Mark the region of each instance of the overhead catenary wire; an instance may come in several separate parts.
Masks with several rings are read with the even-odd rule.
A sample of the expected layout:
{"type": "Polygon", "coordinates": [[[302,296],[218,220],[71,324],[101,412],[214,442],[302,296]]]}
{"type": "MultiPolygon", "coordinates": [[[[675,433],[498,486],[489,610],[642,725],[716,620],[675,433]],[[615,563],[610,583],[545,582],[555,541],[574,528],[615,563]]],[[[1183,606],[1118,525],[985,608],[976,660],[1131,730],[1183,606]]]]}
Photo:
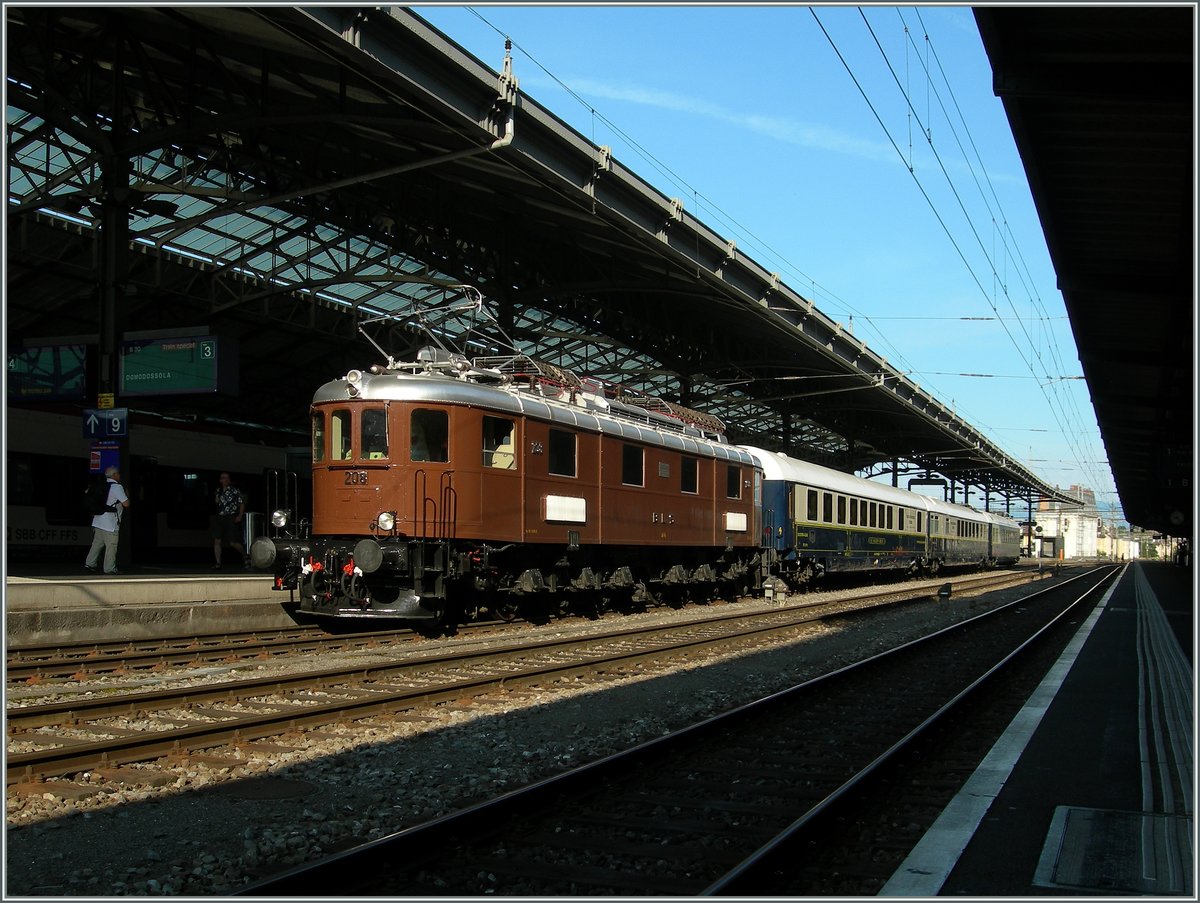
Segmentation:
{"type": "MultiPolygon", "coordinates": [[[[907,362],[903,353],[898,350],[887,336],[874,322],[875,318],[863,314],[837,295],[795,266],[756,234],[732,217],[706,195],[693,187],[674,171],[662,160],[604,115],[540,61],[524,47],[517,42],[513,42],[513,46],[517,49],[558,86],[585,109],[591,118],[594,144],[595,140],[595,122],[601,122],[645,160],[671,184],[692,194],[693,202],[698,207],[702,204],[714,213],[720,221],[733,226],[737,234],[748,236],[750,240],[768,252],[773,258],[782,262],[785,269],[800,276],[803,282],[812,286],[813,294],[831,300],[860,318],[860,323],[864,323],[871,332],[878,335],[883,346],[890,349],[889,355],[891,359],[897,361],[910,372],[924,373],[907,362]]],[[[988,299],[995,315],[993,319],[1001,324],[1024,364],[1032,373],[1037,374],[1037,368],[1023,351],[1008,325],[1010,319],[1001,314],[989,295],[946,221],[914,172],[913,177],[939,222],[984,298],[988,299]]],[[[1032,296],[1036,296],[1036,291],[1029,292],[1029,283],[1034,282],[1029,275],[1029,268],[1018,248],[1014,254],[1009,248],[1014,242],[1011,228],[1002,214],[998,217],[992,215],[995,222],[993,228],[1000,231],[999,238],[1006,260],[1010,258],[1020,261],[1020,266],[1016,271],[1022,284],[1032,296]]],[[[936,97],[939,105],[949,118],[949,114],[939,92],[933,87],[930,67],[928,60],[931,54],[941,72],[941,60],[937,57],[936,49],[926,33],[925,60],[922,64],[926,74],[927,110],[933,110],[932,98],[936,97]]],[[[1031,347],[1036,350],[1037,344],[1036,339],[1027,332],[1026,323],[1037,324],[1042,328],[1042,334],[1048,334],[1046,328],[1051,319],[1065,319],[1050,317],[1039,297],[1035,301],[1043,313],[1042,317],[1023,316],[1013,307],[1015,317],[1031,347]]],[[[872,104],[870,99],[855,77],[853,72],[820,22],[820,18],[810,9],[814,18],[839,57],[872,110],[896,152],[903,161],[904,155],[897,146],[872,104]]],[[[1061,427],[1064,419],[1071,419],[1065,405],[1058,395],[1046,395],[1046,399],[1061,427]]],[[[968,214],[968,221],[971,225],[976,240],[992,268],[993,276],[998,276],[999,268],[991,261],[994,255],[990,255],[968,214]]],[[[928,122],[929,116],[923,121],[913,108],[910,112],[920,123],[927,140],[932,145],[932,125],[928,122]]],[[[470,12],[496,33],[510,39],[503,31],[490,22],[475,9],[469,8],[470,12]]],[[[1040,352],[1037,357],[1038,363],[1045,367],[1047,377],[1053,377],[1053,371],[1041,361],[1040,352]]],[[[998,279],[1008,297],[1007,277],[998,279]]],[[[959,205],[964,208],[964,215],[967,215],[963,201],[954,188],[959,205]]],[[[1069,368],[1060,365],[1054,368],[1059,374],[1069,368]]],[[[989,188],[995,198],[995,188],[987,178],[989,188]]],[[[953,181],[946,171],[946,176],[953,188],[953,181]]],[[[1072,431],[1064,428],[1064,434],[1070,436],[1072,431]]],[[[975,147],[968,130],[967,134],[973,148],[975,147]]],[[[1089,456],[1080,454],[1080,460],[1086,460],[1089,456]]],[[[932,371],[928,375],[941,375],[940,372],[932,371]]],[[[1055,383],[1063,380],[1049,379],[1048,382],[1055,383]]],[[[887,57],[880,46],[880,51],[886,61],[887,57]]],[[[945,395],[944,391],[938,390],[938,394],[945,395]]],[[[1098,485],[1104,481],[1096,479],[1098,485]]],[[[958,107],[956,98],[953,104],[958,107]]],[[[975,152],[978,158],[978,151],[976,147],[975,152]]],[[[979,192],[983,194],[982,185],[979,192]]],[[[983,173],[986,179],[986,168],[983,173]]],[[[875,45],[879,46],[878,38],[875,45]]]]}
{"type": "MultiPolygon", "coordinates": [[[[913,167],[906,166],[918,189],[953,246],[985,300],[996,314],[1005,332],[1017,353],[1031,373],[1037,374],[1032,361],[1027,357],[988,293],[935,203],[913,167]]],[[[810,7],[810,12],[857,88],[899,157],[904,162],[904,156],[874,104],[814,9],[810,7]]],[[[985,258],[994,272],[996,268],[938,151],[931,141],[930,148],[985,258]]],[[[1057,408],[1039,380],[1039,388],[1046,400],[1050,410],[1059,424],[1068,443],[1083,462],[1090,458],[1076,444],[1072,433],[1062,421],[1072,419],[1059,398],[1057,408]]],[[[921,119],[864,12],[859,7],[859,13],[908,107],[909,114],[921,119]]],[[[1098,484],[1103,483],[1094,472],[1090,476],[1098,484]]]]}

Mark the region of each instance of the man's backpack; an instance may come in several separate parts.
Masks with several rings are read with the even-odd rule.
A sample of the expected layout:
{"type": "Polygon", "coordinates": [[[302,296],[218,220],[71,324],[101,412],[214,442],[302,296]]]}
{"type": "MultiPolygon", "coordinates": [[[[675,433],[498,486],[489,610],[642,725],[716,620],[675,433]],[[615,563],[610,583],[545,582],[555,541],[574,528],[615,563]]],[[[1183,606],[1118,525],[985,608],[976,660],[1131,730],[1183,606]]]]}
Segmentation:
{"type": "Polygon", "coordinates": [[[106,478],[92,482],[86,490],[84,506],[86,513],[92,516],[104,514],[113,510],[108,503],[110,485],[106,478]]]}

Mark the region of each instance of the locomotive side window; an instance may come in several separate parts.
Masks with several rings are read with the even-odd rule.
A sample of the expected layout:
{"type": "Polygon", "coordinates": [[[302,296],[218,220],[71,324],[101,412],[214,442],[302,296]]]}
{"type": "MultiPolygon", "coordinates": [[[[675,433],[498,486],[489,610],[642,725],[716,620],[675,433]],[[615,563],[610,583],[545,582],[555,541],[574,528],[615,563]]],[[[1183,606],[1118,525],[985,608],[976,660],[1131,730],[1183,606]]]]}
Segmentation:
{"type": "Polygon", "coordinates": [[[325,419],[323,411],[314,411],[312,414],[312,457],[313,463],[319,463],[323,461],[325,456],[325,419]]]}
{"type": "Polygon", "coordinates": [[[330,455],[332,460],[350,460],[352,452],[351,413],[347,408],[332,412],[330,423],[330,455]]]}
{"type": "Polygon", "coordinates": [[[444,411],[417,409],[412,411],[410,429],[410,459],[415,462],[448,462],[448,414],[444,411]]]}
{"type": "Polygon", "coordinates": [[[741,471],[740,467],[731,465],[727,467],[727,498],[734,499],[740,499],[742,486],[741,471]]]}
{"type": "Polygon", "coordinates": [[[680,468],[680,488],[682,493],[696,494],[698,491],[698,463],[696,459],[687,457],[681,457],[680,468]]]}
{"type": "Polygon", "coordinates": [[[622,481],[623,485],[640,486],[644,485],[644,450],[640,447],[628,444],[624,444],[622,448],[622,481]]]}
{"type": "Polygon", "coordinates": [[[576,437],[575,433],[550,428],[548,439],[548,449],[549,453],[548,470],[549,474],[572,477],[576,477],[576,437]]]}
{"type": "Polygon", "coordinates": [[[514,436],[514,424],[512,420],[484,415],[482,419],[483,439],[483,465],[487,467],[510,470],[516,468],[514,436]]]}
{"type": "Polygon", "coordinates": [[[362,410],[360,424],[361,456],[370,460],[384,459],[388,457],[387,420],[385,408],[367,408],[362,410]]]}

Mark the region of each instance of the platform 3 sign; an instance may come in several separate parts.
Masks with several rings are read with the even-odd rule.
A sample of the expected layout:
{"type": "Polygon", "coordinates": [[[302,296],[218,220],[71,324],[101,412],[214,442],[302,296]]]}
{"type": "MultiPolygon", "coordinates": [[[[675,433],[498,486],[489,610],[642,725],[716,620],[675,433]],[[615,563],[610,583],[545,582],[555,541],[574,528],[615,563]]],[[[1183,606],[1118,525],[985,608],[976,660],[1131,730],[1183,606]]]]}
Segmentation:
{"type": "Polygon", "coordinates": [[[83,413],[83,437],[89,439],[108,439],[126,437],[128,430],[128,408],[113,408],[111,409],[85,409],[83,413]]]}

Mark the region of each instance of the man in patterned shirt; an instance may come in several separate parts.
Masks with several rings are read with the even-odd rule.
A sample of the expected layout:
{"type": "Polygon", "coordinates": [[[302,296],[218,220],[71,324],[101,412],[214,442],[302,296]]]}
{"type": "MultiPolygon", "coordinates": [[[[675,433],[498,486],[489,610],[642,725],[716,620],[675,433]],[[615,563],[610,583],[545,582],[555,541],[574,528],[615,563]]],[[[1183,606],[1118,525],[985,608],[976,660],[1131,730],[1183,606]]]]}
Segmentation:
{"type": "Polygon", "coordinates": [[[244,565],[249,566],[249,558],[246,554],[242,536],[242,528],[245,512],[245,499],[243,493],[233,485],[228,472],[222,472],[219,476],[219,486],[215,495],[215,505],[216,511],[212,523],[213,550],[215,559],[214,570],[222,569],[222,545],[228,545],[242,555],[244,565]]]}

